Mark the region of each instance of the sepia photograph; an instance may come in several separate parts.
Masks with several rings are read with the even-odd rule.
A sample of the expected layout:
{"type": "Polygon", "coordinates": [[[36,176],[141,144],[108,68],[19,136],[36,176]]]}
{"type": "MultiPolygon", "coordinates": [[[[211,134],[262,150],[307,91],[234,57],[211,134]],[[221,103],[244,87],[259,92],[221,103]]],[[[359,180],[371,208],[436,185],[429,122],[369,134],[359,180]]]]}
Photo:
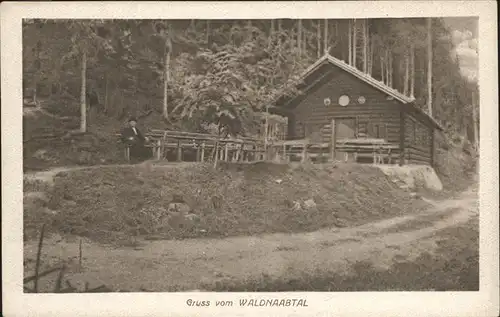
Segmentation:
{"type": "Polygon", "coordinates": [[[26,292],[141,291],[424,291],[479,290],[477,169],[478,149],[477,19],[473,17],[452,18],[376,19],[164,20],[23,20],[23,79],[24,259],[26,292]]]}
{"type": "Polygon", "coordinates": [[[23,294],[112,293],[251,293],[255,295],[217,301],[191,297],[183,306],[296,307],[312,306],[308,292],[480,292],[480,164],[483,81],[479,81],[479,43],[483,42],[479,14],[456,16],[361,17],[356,15],[316,18],[243,18],[227,16],[223,18],[68,18],[23,17],[20,22],[22,106],[22,211],[22,284],[23,294]],[[262,293],[303,294],[289,297],[254,297],[262,293]]]}

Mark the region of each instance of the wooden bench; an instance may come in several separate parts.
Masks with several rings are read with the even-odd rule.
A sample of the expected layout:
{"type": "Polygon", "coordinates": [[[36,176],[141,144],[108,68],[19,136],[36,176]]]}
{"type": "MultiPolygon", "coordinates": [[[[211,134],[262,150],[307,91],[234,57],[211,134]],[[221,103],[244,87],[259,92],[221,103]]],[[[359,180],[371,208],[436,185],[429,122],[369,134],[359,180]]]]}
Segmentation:
{"type": "Polygon", "coordinates": [[[347,141],[337,144],[337,150],[344,153],[348,154],[352,153],[355,162],[358,162],[360,158],[367,158],[372,159],[374,164],[382,164],[386,162],[389,164],[392,164],[393,155],[395,155],[399,150],[399,146],[383,141],[376,141],[377,139],[372,140],[368,139],[364,140],[363,139],[359,139],[354,141],[347,141]]]}
{"type": "MultiPolygon", "coordinates": [[[[351,154],[357,163],[361,158],[368,158],[372,159],[374,164],[381,164],[385,162],[392,164],[394,158],[399,152],[399,146],[389,143],[382,139],[365,139],[338,139],[335,146],[335,153],[344,153],[344,161],[347,162],[351,154]]],[[[331,153],[332,149],[330,143],[326,142],[320,143],[311,143],[307,140],[289,140],[278,142],[272,146],[281,146],[283,155],[288,160],[298,156],[304,161],[308,159],[323,161],[326,159],[332,160],[331,153]]]]}

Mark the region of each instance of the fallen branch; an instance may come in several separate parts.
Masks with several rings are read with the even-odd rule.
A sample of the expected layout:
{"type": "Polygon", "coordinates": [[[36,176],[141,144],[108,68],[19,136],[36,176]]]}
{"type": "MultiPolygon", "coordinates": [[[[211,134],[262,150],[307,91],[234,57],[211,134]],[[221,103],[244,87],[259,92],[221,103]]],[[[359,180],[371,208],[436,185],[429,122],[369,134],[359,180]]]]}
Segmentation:
{"type": "Polygon", "coordinates": [[[41,254],[43,243],[44,234],[45,230],[45,224],[43,224],[41,230],[41,232],[38,246],[36,262],[35,270],[34,289],[35,292],[38,292],[38,288],[39,270],[40,266],[41,254]]]}
{"type": "Polygon", "coordinates": [[[60,270],[56,282],[54,289],[54,292],[58,293],[61,290],[62,282],[64,275],[66,267],[67,266],[63,265],[60,270]]]}

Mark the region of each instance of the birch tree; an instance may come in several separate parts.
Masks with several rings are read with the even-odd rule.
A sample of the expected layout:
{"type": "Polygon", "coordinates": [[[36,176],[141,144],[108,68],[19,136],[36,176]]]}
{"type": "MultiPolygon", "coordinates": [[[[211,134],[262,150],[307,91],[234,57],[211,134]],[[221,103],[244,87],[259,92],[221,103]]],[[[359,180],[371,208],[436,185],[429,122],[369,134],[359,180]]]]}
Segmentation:
{"type": "Polygon", "coordinates": [[[428,113],[431,117],[433,115],[432,100],[432,62],[433,58],[432,53],[432,18],[428,18],[427,21],[427,101],[428,113]]]}
{"type": "Polygon", "coordinates": [[[70,52],[64,55],[62,60],[64,60],[76,57],[80,59],[80,79],[81,83],[80,90],[80,132],[84,134],[87,130],[87,102],[86,98],[87,92],[87,71],[88,63],[90,58],[95,59],[95,58],[100,50],[112,51],[113,49],[108,41],[97,35],[96,31],[97,27],[102,26],[104,21],[100,20],[95,20],[83,21],[75,20],[68,24],[69,28],[72,32],[70,52]]]}
{"type": "Polygon", "coordinates": [[[323,49],[323,54],[324,54],[328,53],[326,52],[328,45],[328,28],[329,24],[328,19],[325,19],[324,22],[324,33],[323,42],[324,40],[323,49]]]}

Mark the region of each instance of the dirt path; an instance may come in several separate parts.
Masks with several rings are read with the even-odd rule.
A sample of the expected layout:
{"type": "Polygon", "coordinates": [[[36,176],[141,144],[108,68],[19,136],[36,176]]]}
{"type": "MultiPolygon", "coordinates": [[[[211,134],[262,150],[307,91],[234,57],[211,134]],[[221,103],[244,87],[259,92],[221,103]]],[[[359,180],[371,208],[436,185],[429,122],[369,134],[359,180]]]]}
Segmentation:
{"type": "MultiPolygon", "coordinates": [[[[82,166],[74,166],[58,167],[43,171],[28,172],[24,174],[24,178],[30,180],[38,180],[46,183],[49,185],[53,185],[54,178],[58,173],[63,172],[75,171],[79,170],[98,169],[102,168],[125,167],[130,167],[134,166],[140,168],[146,168],[143,162],[142,164],[112,164],[104,165],[82,166]]],[[[186,162],[168,162],[159,164],[152,161],[153,168],[167,168],[174,167],[178,168],[182,166],[183,167],[187,167],[196,163],[186,162]]]]}
{"type": "MultiPolygon", "coordinates": [[[[417,215],[397,217],[353,228],[331,229],[299,234],[276,234],[248,237],[234,237],[222,239],[198,239],[178,241],[141,241],[141,246],[134,248],[115,248],[101,245],[87,241],[83,241],[83,272],[72,271],[70,279],[73,284],[81,286],[84,281],[89,282],[90,287],[105,284],[114,288],[136,291],[143,289],[157,291],[201,289],[205,283],[212,284],[220,280],[240,280],[248,278],[258,278],[265,274],[275,277],[308,271],[313,272],[318,269],[341,272],[349,272],[354,262],[369,260],[376,267],[388,268],[393,262],[413,260],[423,252],[433,253],[438,246],[439,237],[434,235],[437,231],[466,222],[470,219],[478,216],[477,194],[471,189],[462,194],[458,199],[437,202],[429,201],[434,207],[417,215]]],[[[78,241],[64,241],[56,236],[46,240],[44,245],[45,263],[53,263],[72,257],[76,268],[79,245],[78,241]]],[[[36,241],[30,241],[25,244],[25,258],[34,259],[36,255],[36,241]]],[[[68,170],[63,168],[53,171],[36,173],[35,177],[49,181],[58,172],[68,170]]]]}

